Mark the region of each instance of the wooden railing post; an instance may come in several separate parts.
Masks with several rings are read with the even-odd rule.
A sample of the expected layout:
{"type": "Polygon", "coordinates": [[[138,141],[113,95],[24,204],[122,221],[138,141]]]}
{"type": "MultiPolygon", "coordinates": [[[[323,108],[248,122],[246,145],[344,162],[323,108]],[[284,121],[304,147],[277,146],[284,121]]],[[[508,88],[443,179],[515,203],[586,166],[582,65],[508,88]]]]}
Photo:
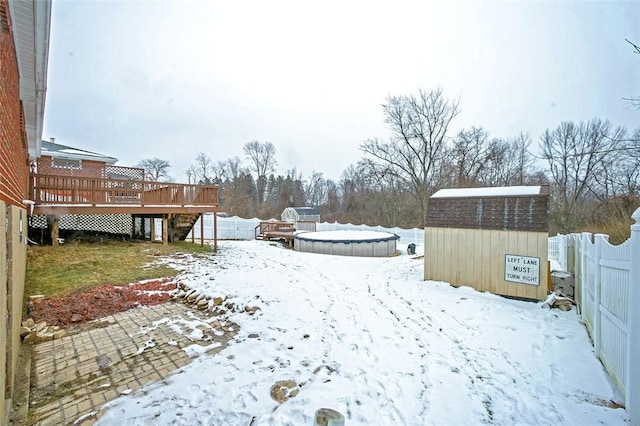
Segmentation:
{"type": "Polygon", "coordinates": [[[631,227],[631,235],[629,243],[631,244],[629,281],[627,343],[626,369],[627,373],[625,402],[631,425],[640,425],[640,363],[637,358],[640,353],[640,207],[633,213],[632,218],[636,221],[631,227]]]}

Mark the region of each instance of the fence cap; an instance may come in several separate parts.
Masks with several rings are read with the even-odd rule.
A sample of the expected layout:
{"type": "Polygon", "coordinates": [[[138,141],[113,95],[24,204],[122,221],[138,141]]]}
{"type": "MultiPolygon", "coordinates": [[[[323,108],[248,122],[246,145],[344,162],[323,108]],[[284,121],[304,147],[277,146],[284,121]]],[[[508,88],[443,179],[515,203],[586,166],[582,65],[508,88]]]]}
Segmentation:
{"type": "Polygon", "coordinates": [[[631,217],[631,218],[635,220],[635,224],[638,225],[640,225],[640,206],[639,208],[635,210],[631,217]]]}

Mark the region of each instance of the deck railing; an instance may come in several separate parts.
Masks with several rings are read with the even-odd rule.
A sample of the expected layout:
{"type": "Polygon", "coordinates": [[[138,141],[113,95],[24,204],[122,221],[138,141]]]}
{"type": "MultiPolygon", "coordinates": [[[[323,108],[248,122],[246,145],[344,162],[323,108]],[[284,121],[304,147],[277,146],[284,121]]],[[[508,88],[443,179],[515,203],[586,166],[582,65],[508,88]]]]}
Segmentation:
{"type": "Polygon", "coordinates": [[[275,238],[279,238],[292,239],[295,231],[294,224],[290,222],[278,221],[262,221],[254,228],[255,238],[259,238],[261,236],[266,239],[275,238]]]}
{"type": "Polygon", "coordinates": [[[179,184],[175,183],[142,181],[138,180],[111,179],[88,177],[80,177],[38,174],[31,174],[30,179],[30,199],[37,204],[107,205],[165,205],[170,206],[179,205],[183,206],[218,205],[218,186],[212,185],[179,184]]]}

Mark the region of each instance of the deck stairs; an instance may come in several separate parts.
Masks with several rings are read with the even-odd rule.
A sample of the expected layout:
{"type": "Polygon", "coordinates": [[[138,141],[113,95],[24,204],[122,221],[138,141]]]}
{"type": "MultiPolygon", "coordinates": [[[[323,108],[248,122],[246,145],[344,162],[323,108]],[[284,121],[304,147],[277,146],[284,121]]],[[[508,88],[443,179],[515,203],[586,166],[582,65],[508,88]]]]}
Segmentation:
{"type": "Polygon", "coordinates": [[[200,213],[185,213],[175,215],[172,220],[172,231],[170,234],[173,236],[172,241],[185,240],[187,236],[201,215],[200,213]]]}
{"type": "Polygon", "coordinates": [[[255,238],[261,240],[275,240],[273,239],[283,240],[291,245],[293,240],[295,229],[295,224],[290,222],[276,221],[264,221],[259,223],[255,228],[255,238]]]}

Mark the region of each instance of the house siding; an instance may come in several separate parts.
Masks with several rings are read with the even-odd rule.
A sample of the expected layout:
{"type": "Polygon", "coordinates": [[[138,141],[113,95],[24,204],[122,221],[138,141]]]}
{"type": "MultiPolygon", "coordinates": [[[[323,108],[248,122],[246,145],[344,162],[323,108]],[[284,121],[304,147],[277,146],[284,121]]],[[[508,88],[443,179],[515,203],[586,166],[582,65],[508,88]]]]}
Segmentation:
{"type": "Polygon", "coordinates": [[[19,332],[21,321],[27,251],[25,236],[27,227],[27,212],[22,203],[27,197],[29,165],[28,158],[28,147],[23,117],[23,110],[20,99],[19,75],[8,0],[0,0],[0,241],[0,424],[9,424],[9,417],[15,385],[15,379],[21,344],[19,332]]]}
{"type": "Polygon", "coordinates": [[[0,9],[6,18],[7,25],[0,26],[0,168],[0,200],[8,204],[21,205],[23,200],[27,198],[28,190],[28,175],[29,171],[27,142],[23,122],[22,109],[20,100],[19,75],[15,49],[11,31],[11,23],[9,13],[9,8],[7,0],[0,0],[0,9]]]}

